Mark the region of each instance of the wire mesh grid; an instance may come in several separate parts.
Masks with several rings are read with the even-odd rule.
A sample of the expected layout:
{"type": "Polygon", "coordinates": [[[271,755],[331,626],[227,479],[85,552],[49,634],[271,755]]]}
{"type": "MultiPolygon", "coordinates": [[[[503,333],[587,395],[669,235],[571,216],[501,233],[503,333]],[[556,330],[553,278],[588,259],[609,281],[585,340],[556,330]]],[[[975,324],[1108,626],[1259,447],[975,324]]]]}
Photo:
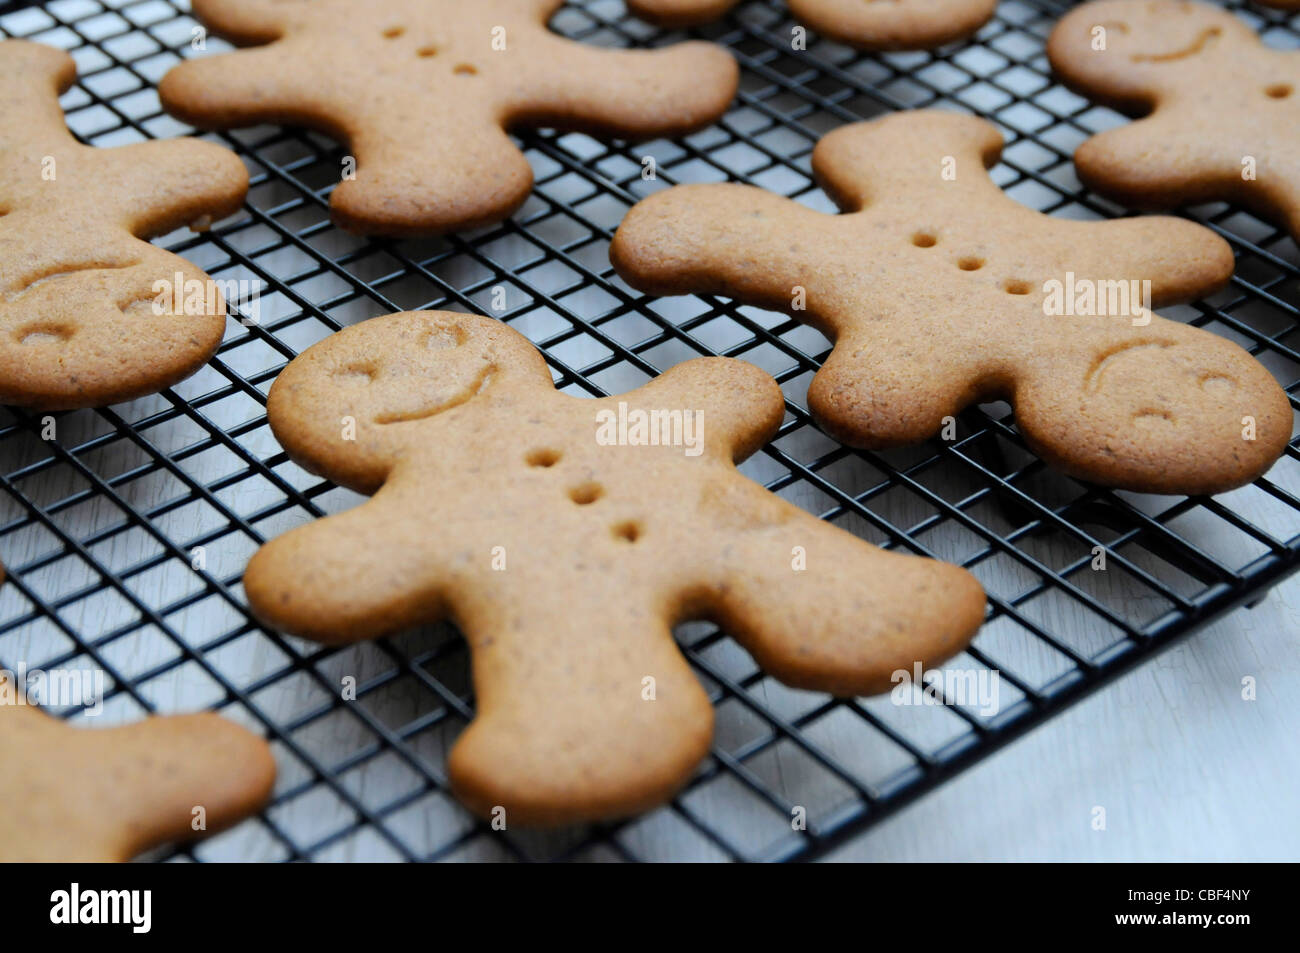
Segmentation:
{"type": "MultiPolygon", "coordinates": [[[[692,33],[728,46],[742,63],[741,94],[721,122],[689,138],[629,145],[543,129],[517,134],[537,176],[531,199],[509,222],[468,234],[426,241],[364,240],[339,231],[326,212],[344,150],[325,136],[265,126],[207,137],[233,147],[248,163],[253,182],[244,211],[205,234],[177,233],[159,241],[219,278],[262,282],[257,311],[231,321],[219,354],[205,370],[162,394],[106,409],[55,415],[57,440],[42,439],[48,418],[16,409],[0,410],[0,546],[11,576],[0,592],[0,666],[100,668],[108,679],[107,720],[207,706],[268,736],[281,771],[273,802],[260,817],[195,847],[158,853],[172,859],[791,859],[818,856],[1215,616],[1261,595],[1300,564],[1300,458],[1294,442],[1266,479],[1215,499],[1147,496],[1088,487],[1048,470],[1023,447],[1006,404],[984,404],[961,415],[957,439],[878,454],[845,449],[819,433],[806,412],[806,386],[830,348],[825,337],[780,315],[708,297],[646,298],[614,277],[606,253],[614,227],[637,198],[673,183],[738,179],[830,211],[808,170],[816,139],[841,124],[911,107],[968,110],[998,123],[1008,144],[994,177],[1017,201],[1057,216],[1094,219],[1124,212],[1080,187],[1069,157],[1085,136],[1124,120],[1051,82],[1042,42],[1067,3],[1005,0],[974,41],[931,53],[864,55],[813,36],[797,51],[783,2],[746,2],[717,24],[692,33]],[[424,307],[495,315],[538,344],[566,392],[589,395],[623,392],[686,358],[715,353],[746,359],[775,375],[786,393],[787,416],[778,438],[741,469],[777,493],[875,543],[961,563],[989,590],[989,621],[951,670],[1000,672],[1001,698],[996,713],[961,704],[899,706],[884,698],[844,700],[783,688],[710,624],[685,624],[675,634],[714,702],[718,724],[710,758],[673,804],[625,822],[544,832],[496,831],[467,814],[446,791],[445,753],[474,710],[465,646],[444,626],[345,649],[328,649],[263,630],[249,617],[239,580],[247,559],[263,540],[361,499],[295,467],[269,435],[264,394],[288,359],[335,330],[376,314],[424,307]],[[343,677],[357,678],[357,700],[340,699],[343,677]],[[656,179],[643,179],[643,156],[655,157],[656,179]]],[[[79,63],[78,83],[63,99],[72,131],[97,147],[192,132],[161,112],[154,85],[189,49],[196,21],[169,0],[62,0],[0,11],[0,33],[68,48],[79,63]]],[[[1246,346],[1297,396],[1300,392],[1300,253],[1285,233],[1245,212],[1214,203],[1189,212],[1230,241],[1239,259],[1232,285],[1211,300],[1165,311],[1246,346]]],[[[620,0],[567,4],[551,22],[556,32],[599,46],[656,45],[681,39],[628,17],[620,0]]],[[[1277,48],[1300,48],[1297,19],[1230,3],[1277,48]]]]}

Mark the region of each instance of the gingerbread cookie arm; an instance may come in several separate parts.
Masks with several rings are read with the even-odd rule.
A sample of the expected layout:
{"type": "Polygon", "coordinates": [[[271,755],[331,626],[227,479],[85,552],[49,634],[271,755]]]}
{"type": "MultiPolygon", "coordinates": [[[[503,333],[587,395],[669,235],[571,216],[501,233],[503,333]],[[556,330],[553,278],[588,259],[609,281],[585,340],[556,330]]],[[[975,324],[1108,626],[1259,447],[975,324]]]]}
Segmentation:
{"type": "Polygon", "coordinates": [[[456,593],[455,615],[471,648],[477,715],[450,754],[448,765],[453,790],[468,807],[484,816],[504,806],[507,824],[557,824],[622,816],[647,809],[669,798],[688,778],[709,747],[713,718],[710,702],[675,644],[662,606],[641,602],[629,577],[616,598],[603,601],[599,619],[589,617],[543,565],[533,578],[525,565],[500,574],[511,598],[486,590],[456,593]],[[618,731],[600,731],[597,726],[614,724],[618,731]]]}
{"type": "Polygon", "coordinates": [[[756,452],[775,436],[784,416],[784,400],[780,388],[770,376],[755,366],[739,360],[727,358],[698,358],[675,366],[634,391],[600,402],[602,407],[621,401],[631,407],[649,409],[677,409],[700,412],[703,453],[730,463],[741,461],[756,452]]]}
{"type": "Polygon", "coordinates": [[[263,739],[213,714],[152,717],[130,725],[108,729],[76,729],[30,707],[0,707],[0,762],[22,769],[6,771],[0,779],[0,861],[43,861],[114,862],[127,860],[146,849],[196,836],[195,820],[203,820],[202,832],[214,833],[257,812],[270,795],[276,767],[263,739]]]}
{"type": "Polygon", "coordinates": [[[238,211],[242,206],[249,180],[247,169],[234,153],[217,145],[187,138],[160,142],[139,143],[101,152],[102,166],[96,173],[119,202],[115,210],[124,227],[142,240],[186,226],[199,230],[238,211]]]}
{"type": "MultiPolygon", "coordinates": [[[[729,295],[766,308],[789,310],[799,298],[798,290],[815,280],[818,252],[827,245],[827,227],[833,227],[834,219],[784,198],[744,184],[683,185],[660,191],[634,206],[619,225],[610,247],[610,259],[621,278],[645,293],[661,295],[701,293],[729,295]]],[[[805,294],[806,301],[815,300],[815,295],[805,294]]]]}
{"type": "Polygon", "coordinates": [[[479,227],[507,218],[527,200],[533,181],[532,169],[524,155],[490,115],[470,123],[441,109],[420,104],[401,126],[387,129],[363,127],[348,138],[357,159],[356,178],[342,181],[332,194],[331,211],[339,226],[357,233],[395,236],[436,234],[479,227]],[[449,164],[426,145],[444,135],[454,125],[459,146],[477,157],[473,164],[449,164]]]}
{"type": "Polygon", "coordinates": [[[250,561],[244,575],[245,595],[258,618],[272,628],[328,644],[346,644],[394,632],[445,616],[444,581],[437,570],[438,562],[428,554],[429,540],[412,531],[415,525],[387,502],[398,493],[382,491],[355,509],[301,526],[265,544],[250,561]]]}
{"type": "Polygon", "coordinates": [[[1198,223],[1167,216],[1145,216],[1106,221],[1072,222],[1044,219],[1039,245],[1044,252],[1075,263],[1075,279],[1141,281],[1150,282],[1150,307],[1158,308],[1207,297],[1227,286],[1236,265],[1231,248],[1225,240],[1198,223]]]}
{"type": "Polygon", "coordinates": [[[735,60],[725,49],[709,42],[691,41],[656,50],[609,50],[580,45],[548,33],[538,37],[539,52],[520,65],[531,74],[527,82],[516,83],[505,110],[506,120],[634,139],[685,134],[707,125],[723,114],[738,89],[739,69],[735,60]],[[566,63],[563,72],[553,68],[556,60],[566,63]]]}
{"type": "Polygon", "coordinates": [[[312,86],[309,76],[284,69],[285,61],[313,55],[311,44],[293,36],[251,49],[183,61],[165,74],[157,87],[160,101],[168,112],[187,123],[201,129],[220,129],[258,124],[263,122],[297,124],[311,126],[344,139],[350,131],[316,106],[323,91],[312,86]]]}
{"type": "Polygon", "coordinates": [[[1178,133],[1177,120],[1158,113],[1138,121],[1107,130],[1083,142],[1076,150],[1074,160],[1080,180],[1089,188],[1107,195],[1127,207],[1139,209],[1166,209],[1207,201],[1240,191],[1242,166],[1221,163],[1210,143],[1203,148],[1186,142],[1178,133]]]}

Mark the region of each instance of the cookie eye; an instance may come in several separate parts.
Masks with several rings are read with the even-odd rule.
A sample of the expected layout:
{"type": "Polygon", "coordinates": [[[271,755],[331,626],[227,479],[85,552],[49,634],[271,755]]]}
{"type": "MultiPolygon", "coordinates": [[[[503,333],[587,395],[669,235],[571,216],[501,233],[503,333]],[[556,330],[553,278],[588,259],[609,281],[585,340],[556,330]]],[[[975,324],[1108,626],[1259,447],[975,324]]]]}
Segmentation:
{"type": "Polygon", "coordinates": [[[29,346],[69,340],[75,333],[75,328],[64,324],[46,323],[37,323],[22,328],[16,335],[20,344],[29,346]]]}
{"type": "Polygon", "coordinates": [[[1289,84],[1283,83],[1277,83],[1269,86],[1265,88],[1265,93],[1268,97],[1276,99],[1283,99],[1289,97],[1293,91],[1293,87],[1289,84]]]}
{"type": "Polygon", "coordinates": [[[1202,389],[1214,395],[1225,396],[1231,393],[1235,388],[1235,382],[1230,378],[1222,375],[1210,373],[1202,376],[1199,382],[1202,389]]]}

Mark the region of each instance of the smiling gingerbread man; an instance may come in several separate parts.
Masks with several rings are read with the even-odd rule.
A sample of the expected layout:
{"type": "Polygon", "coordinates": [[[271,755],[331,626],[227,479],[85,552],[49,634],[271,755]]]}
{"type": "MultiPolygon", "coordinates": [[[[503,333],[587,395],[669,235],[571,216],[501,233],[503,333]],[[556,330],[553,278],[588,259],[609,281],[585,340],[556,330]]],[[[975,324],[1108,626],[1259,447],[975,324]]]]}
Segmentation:
{"type": "Polygon", "coordinates": [[[702,358],[678,365],[635,391],[605,399],[582,399],[556,391],[543,357],[520,334],[491,319],[440,311],[382,316],[344,330],[303,352],[276,380],[267,403],[271,427],[293,461],[373,498],[353,509],[307,524],[267,543],[250,562],[243,581],[250,605],[263,621],[292,634],[341,645],[451,618],[471,647],[477,714],[449,756],[450,780],[459,798],[481,815],[504,807],[508,823],[562,823],[624,815],[652,807],[683,785],[709,749],[712,721],[711,703],[671,636],[674,623],[709,618],[740,642],[769,674],[792,686],[847,695],[886,692],[898,671],[937,664],[963,648],[983,619],[983,594],[973,576],[957,567],[875,547],[775,496],[734,469],[773,435],[784,417],[781,390],[762,370],[736,359],[702,358]],[[647,440],[646,421],[659,420],[659,440],[647,440]]]}
{"type": "Polygon", "coordinates": [[[1134,208],[1161,209],[1214,200],[1236,202],[1278,221],[1300,240],[1300,52],[1269,49],[1243,21],[1221,8],[1188,0],[1102,0],[1076,7],[1055,26],[1047,51],[1054,70],[1068,86],[1091,99],[1144,118],[1093,136],[1077,149],[1074,158],[1080,178],[1091,188],[1134,208]]]}

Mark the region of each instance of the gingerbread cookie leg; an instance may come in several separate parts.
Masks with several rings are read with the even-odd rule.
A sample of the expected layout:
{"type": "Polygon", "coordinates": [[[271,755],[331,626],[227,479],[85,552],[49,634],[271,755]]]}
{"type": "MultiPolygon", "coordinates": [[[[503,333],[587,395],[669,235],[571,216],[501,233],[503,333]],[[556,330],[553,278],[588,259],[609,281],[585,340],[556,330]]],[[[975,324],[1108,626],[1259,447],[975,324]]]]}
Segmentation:
{"type": "Polygon", "coordinates": [[[151,847],[223,829],[257,812],[270,796],[276,768],[265,741],[214,714],[153,717],[120,728],[76,729],[29,706],[4,705],[0,709],[0,793],[0,861],[85,862],[125,861],[151,847]]]}
{"type": "Polygon", "coordinates": [[[661,191],[631,209],[611,241],[609,256],[616,270],[642,291],[662,296],[693,292],[741,297],[765,307],[784,310],[794,307],[820,277],[812,265],[825,236],[821,228],[823,215],[752,186],[728,183],[711,186],[683,185],[661,191]]]}
{"type": "Polygon", "coordinates": [[[626,815],[660,804],[682,785],[709,749],[713,717],[709,700],[675,644],[661,605],[631,597],[611,598],[599,621],[599,637],[566,592],[542,566],[531,581],[516,580],[497,598],[489,591],[453,597],[472,652],[477,715],[450,755],[449,770],[455,792],[474,812],[487,816],[497,805],[507,808],[507,820],[527,824],[552,824],[626,815]],[[514,598],[522,586],[530,594],[523,613],[514,598]],[[617,725],[617,731],[594,731],[597,724],[617,725]],[[583,687],[574,690],[577,672],[583,687]]]}
{"type": "Polygon", "coordinates": [[[158,87],[159,96],[168,112],[196,128],[213,130],[267,123],[286,123],[312,126],[328,133],[343,136],[346,126],[298,105],[319,95],[329,97],[330,89],[322,90],[309,76],[282,69],[287,59],[310,56],[313,50],[309,43],[287,38],[272,45],[239,51],[241,67],[234,70],[227,56],[203,57],[187,61],[165,74],[158,87]],[[278,70],[274,96],[267,95],[267,75],[278,70]]]}
{"type": "Polygon", "coordinates": [[[754,569],[719,583],[712,614],[722,628],[742,643],[764,670],[791,686],[843,696],[870,695],[890,690],[897,671],[910,671],[918,663],[929,669],[960,651],[984,616],[984,596],[974,577],[959,568],[900,554],[864,551],[856,539],[788,504],[775,504],[760,487],[741,489],[750,499],[732,503],[737,509],[768,514],[743,529],[735,551],[754,569]],[[845,580],[874,575],[891,580],[888,589],[861,588],[847,605],[841,596],[845,580]],[[834,608],[818,614],[814,630],[803,607],[818,605],[834,608]],[[870,635],[861,628],[864,617],[874,620],[870,635]]]}

